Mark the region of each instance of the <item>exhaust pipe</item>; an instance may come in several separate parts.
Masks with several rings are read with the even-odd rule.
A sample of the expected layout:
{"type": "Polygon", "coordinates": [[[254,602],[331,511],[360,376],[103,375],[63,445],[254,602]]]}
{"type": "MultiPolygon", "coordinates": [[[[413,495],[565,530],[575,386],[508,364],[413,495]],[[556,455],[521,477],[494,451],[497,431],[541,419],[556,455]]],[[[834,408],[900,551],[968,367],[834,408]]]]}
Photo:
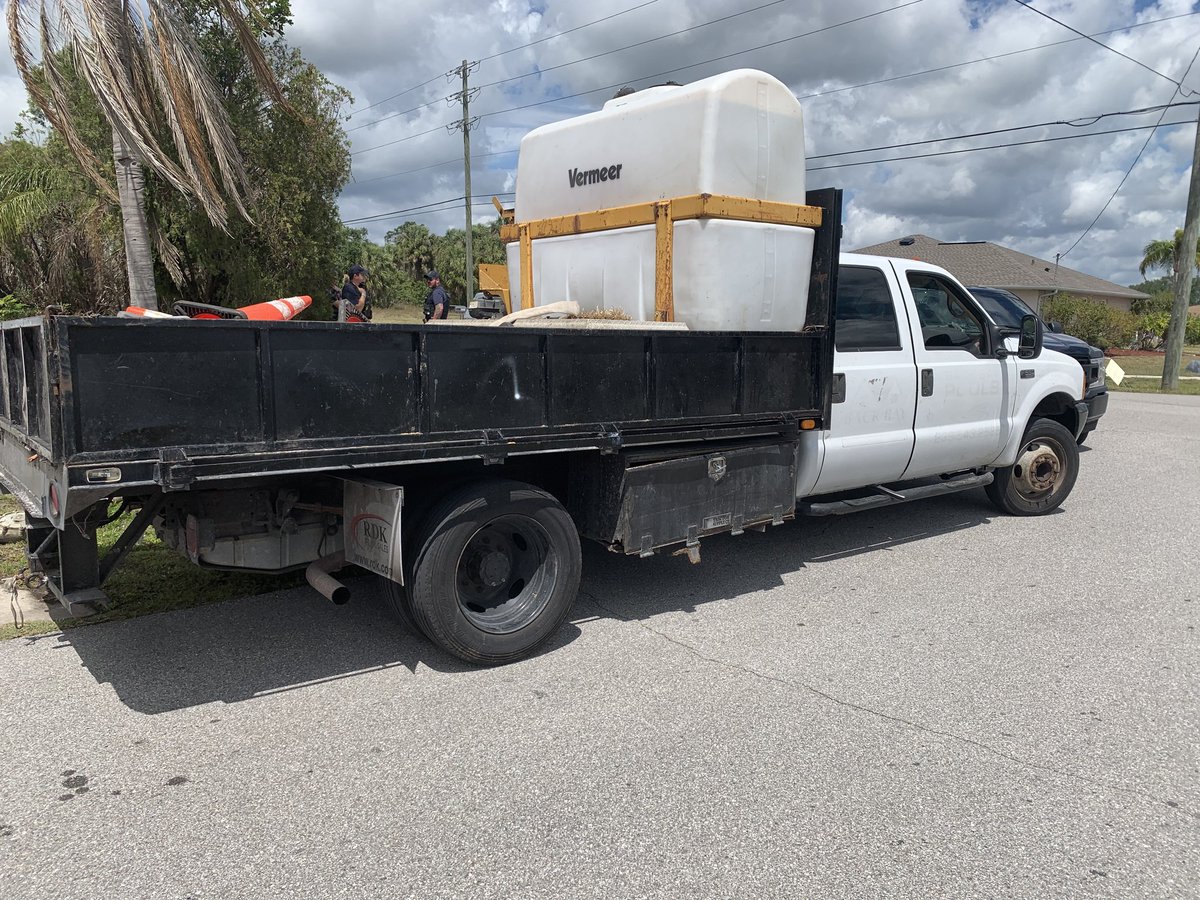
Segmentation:
{"type": "Polygon", "coordinates": [[[330,573],[342,569],[346,564],[343,551],[339,551],[313,561],[305,570],[306,579],[312,587],[336,605],[344,605],[349,601],[351,592],[347,586],[332,577],[330,573]]]}

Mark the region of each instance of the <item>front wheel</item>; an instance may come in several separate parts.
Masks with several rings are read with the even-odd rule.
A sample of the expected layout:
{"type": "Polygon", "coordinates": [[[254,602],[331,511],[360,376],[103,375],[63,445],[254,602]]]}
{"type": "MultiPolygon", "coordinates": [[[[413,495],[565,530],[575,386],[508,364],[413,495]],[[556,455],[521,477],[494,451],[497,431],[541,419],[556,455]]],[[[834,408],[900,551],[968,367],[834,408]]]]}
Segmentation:
{"type": "Polygon", "coordinates": [[[443,649],[468,662],[489,665],[503,664],[528,656],[555,634],[568,615],[578,588],[582,568],[579,538],[571,517],[554,497],[531,485],[505,480],[471,483],[449,494],[428,516],[413,565],[409,608],[420,630],[443,649]]]}
{"type": "Polygon", "coordinates": [[[993,482],[986,487],[987,496],[998,507],[1009,514],[1023,516],[1043,515],[1057,508],[1071,492],[1077,477],[1079,454],[1074,436],[1058,422],[1039,418],[1027,427],[1017,459],[1012,466],[996,470],[993,482]]]}

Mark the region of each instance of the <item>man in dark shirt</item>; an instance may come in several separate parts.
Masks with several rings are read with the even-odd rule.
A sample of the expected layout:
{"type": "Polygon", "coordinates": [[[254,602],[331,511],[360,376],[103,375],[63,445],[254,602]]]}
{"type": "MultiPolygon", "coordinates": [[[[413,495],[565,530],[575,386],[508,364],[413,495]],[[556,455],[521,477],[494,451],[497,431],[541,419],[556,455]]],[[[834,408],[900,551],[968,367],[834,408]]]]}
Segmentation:
{"type": "MultiPolygon", "coordinates": [[[[370,312],[368,308],[367,290],[365,284],[368,274],[367,270],[359,265],[352,265],[348,271],[349,278],[342,289],[340,298],[346,313],[346,320],[355,321],[366,321],[370,319],[370,312]]],[[[340,314],[337,319],[343,320],[340,314]]]]}
{"type": "Polygon", "coordinates": [[[427,323],[430,319],[447,319],[450,305],[448,296],[441,283],[439,274],[435,271],[431,271],[424,276],[430,287],[430,291],[424,306],[424,319],[427,323]]]}

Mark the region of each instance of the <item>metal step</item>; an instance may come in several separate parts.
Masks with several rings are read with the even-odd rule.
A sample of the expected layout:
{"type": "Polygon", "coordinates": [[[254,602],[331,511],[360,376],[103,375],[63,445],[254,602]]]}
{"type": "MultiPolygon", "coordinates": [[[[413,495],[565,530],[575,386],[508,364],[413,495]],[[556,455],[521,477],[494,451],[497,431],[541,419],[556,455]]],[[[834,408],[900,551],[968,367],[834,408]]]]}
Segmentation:
{"type": "Polygon", "coordinates": [[[940,482],[896,489],[878,485],[872,488],[874,492],[860,496],[821,502],[797,502],[796,515],[818,516],[839,515],[931,497],[959,492],[990,484],[994,478],[993,472],[989,471],[980,474],[968,473],[940,482]]]}

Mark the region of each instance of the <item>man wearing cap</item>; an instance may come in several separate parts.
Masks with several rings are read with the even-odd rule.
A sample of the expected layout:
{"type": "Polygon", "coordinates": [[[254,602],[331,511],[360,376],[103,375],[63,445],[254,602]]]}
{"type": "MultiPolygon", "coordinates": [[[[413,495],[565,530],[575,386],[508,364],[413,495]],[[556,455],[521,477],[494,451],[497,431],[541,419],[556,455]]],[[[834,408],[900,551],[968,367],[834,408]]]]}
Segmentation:
{"type": "Polygon", "coordinates": [[[448,296],[441,283],[439,274],[435,271],[431,271],[425,274],[425,280],[429,283],[430,291],[424,305],[424,319],[427,323],[432,319],[447,319],[450,305],[448,296]]]}
{"type": "MultiPolygon", "coordinates": [[[[371,317],[368,308],[367,291],[365,284],[368,273],[366,269],[360,265],[352,265],[348,271],[349,278],[343,286],[340,297],[347,314],[353,314],[367,321],[371,317]]],[[[343,318],[339,315],[339,320],[343,318]]]]}

